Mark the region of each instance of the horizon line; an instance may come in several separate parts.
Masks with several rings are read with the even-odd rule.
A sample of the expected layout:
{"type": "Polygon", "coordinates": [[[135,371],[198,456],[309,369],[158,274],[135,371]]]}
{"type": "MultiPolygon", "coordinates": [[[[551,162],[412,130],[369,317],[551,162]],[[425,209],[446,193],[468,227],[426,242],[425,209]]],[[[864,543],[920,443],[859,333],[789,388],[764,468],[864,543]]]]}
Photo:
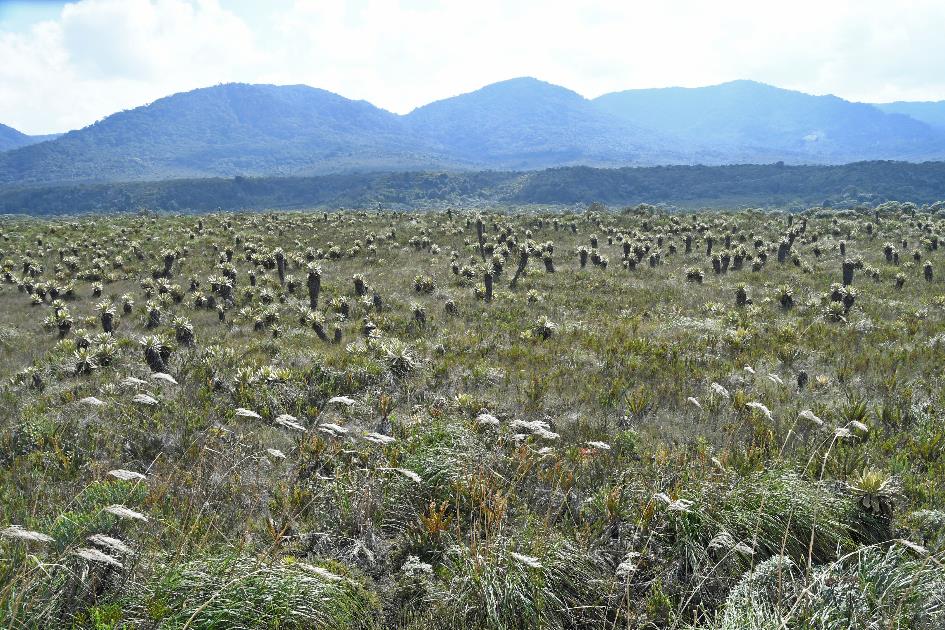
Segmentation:
{"type": "Polygon", "coordinates": [[[941,100],[919,100],[915,101],[903,100],[876,102],[850,100],[832,93],[817,94],[801,90],[783,87],[749,78],[741,78],[698,86],[671,85],[622,89],[604,92],[595,96],[588,96],[566,86],[530,75],[521,75],[491,82],[472,89],[429,101],[417,106],[406,112],[401,113],[382,107],[367,99],[353,98],[332,90],[304,83],[276,83],[237,81],[225,81],[170,93],[152,100],[129,108],[117,110],[84,126],[62,131],[48,131],[44,133],[26,133],[0,120],[0,124],[31,137],[54,135],[59,136],[91,127],[117,114],[148,107],[161,100],[198,91],[233,85],[277,87],[303,87],[326,92],[350,101],[367,103],[378,109],[400,117],[408,116],[421,108],[437,103],[472,94],[494,86],[517,81],[530,80],[566,90],[575,94],[587,101],[592,101],[608,95],[635,92],[670,90],[697,90],[715,88],[738,83],[754,84],[781,91],[795,93],[816,98],[833,97],[849,103],[877,106],[905,103],[930,104],[945,102],[941,100]]]}

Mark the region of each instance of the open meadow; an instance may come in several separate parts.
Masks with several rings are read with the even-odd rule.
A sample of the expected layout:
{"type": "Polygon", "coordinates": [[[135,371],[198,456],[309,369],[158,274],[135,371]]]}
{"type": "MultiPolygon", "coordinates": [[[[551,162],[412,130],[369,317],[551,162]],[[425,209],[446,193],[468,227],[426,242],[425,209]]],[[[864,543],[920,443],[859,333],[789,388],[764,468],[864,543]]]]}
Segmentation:
{"type": "Polygon", "coordinates": [[[447,210],[424,212],[356,211],[182,215],[154,214],[0,220],[0,628],[491,628],[900,628],[945,629],[945,217],[938,206],[888,203],[873,209],[670,213],[648,205],[634,208],[447,210]]]}

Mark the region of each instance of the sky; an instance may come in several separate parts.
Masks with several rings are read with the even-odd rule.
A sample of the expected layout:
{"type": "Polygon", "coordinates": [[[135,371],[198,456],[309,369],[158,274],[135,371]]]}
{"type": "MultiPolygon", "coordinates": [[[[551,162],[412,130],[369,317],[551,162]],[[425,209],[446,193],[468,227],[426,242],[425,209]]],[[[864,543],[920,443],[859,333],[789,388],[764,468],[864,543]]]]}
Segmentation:
{"type": "Polygon", "coordinates": [[[0,122],[31,134],[52,133],[83,127],[116,111],[142,105],[169,94],[226,82],[308,84],[403,114],[427,102],[474,90],[492,82],[530,75],[572,89],[589,98],[621,89],[674,86],[695,87],[748,78],[814,94],[833,94],[856,101],[945,100],[945,0],[662,0],[658,2],[631,0],[351,0],[79,0],[0,0],[0,122]]]}

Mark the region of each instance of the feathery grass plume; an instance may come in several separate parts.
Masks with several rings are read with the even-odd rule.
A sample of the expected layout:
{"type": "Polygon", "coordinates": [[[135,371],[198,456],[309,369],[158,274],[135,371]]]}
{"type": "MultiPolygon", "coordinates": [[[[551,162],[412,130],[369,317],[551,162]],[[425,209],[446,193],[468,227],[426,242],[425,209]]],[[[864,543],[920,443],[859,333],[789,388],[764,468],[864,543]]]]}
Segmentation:
{"type": "Polygon", "coordinates": [[[422,484],[422,479],[420,475],[413,471],[403,468],[398,468],[380,467],[376,470],[383,471],[391,471],[396,472],[408,479],[418,484],[422,484]]]}
{"type": "Polygon", "coordinates": [[[133,396],[131,400],[135,403],[149,406],[153,406],[158,404],[158,400],[151,396],[147,394],[143,393],[138,393],[133,396]]]}
{"type": "Polygon", "coordinates": [[[716,382],[712,382],[710,387],[714,393],[726,399],[730,399],[730,394],[728,390],[723,386],[716,382]]]}
{"type": "Polygon", "coordinates": [[[348,433],[348,429],[339,425],[332,423],[322,423],[318,426],[318,430],[330,433],[336,436],[341,436],[348,433]]]}
{"type": "Polygon", "coordinates": [[[538,558],[514,552],[510,552],[510,556],[516,561],[530,568],[537,569],[542,569],[543,567],[538,558]]]}
{"type": "Polygon", "coordinates": [[[423,575],[421,574],[432,575],[433,571],[433,568],[431,564],[423,562],[416,555],[410,555],[401,567],[401,572],[410,576],[423,575]]]}
{"type": "Polygon", "coordinates": [[[349,397],[345,396],[335,396],[327,400],[328,404],[337,404],[342,406],[349,407],[355,404],[356,402],[355,400],[349,397]]]}
{"type": "Polygon", "coordinates": [[[71,554],[91,562],[105,564],[121,568],[123,567],[122,563],[117,559],[95,548],[78,548],[71,553],[71,554]]]}
{"type": "Polygon", "coordinates": [[[908,549],[920,557],[925,557],[929,555],[929,550],[923,546],[908,540],[899,538],[894,541],[894,542],[908,549]]]}
{"type": "Polygon", "coordinates": [[[123,386],[129,387],[134,386],[138,386],[147,385],[147,382],[141,379],[134,377],[130,376],[123,379],[120,383],[123,386]]]}
{"type": "Polygon", "coordinates": [[[156,380],[160,380],[173,385],[179,385],[178,381],[171,375],[163,372],[156,372],[151,374],[151,378],[156,380]]]}
{"type": "Polygon", "coordinates": [[[729,532],[723,529],[713,538],[709,542],[707,548],[713,550],[724,552],[733,552],[743,556],[749,557],[754,555],[754,550],[750,545],[743,541],[736,540],[729,532]]]}
{"type": "Polygon", "coordinates": [[[122,555],[131,555],[134,553],[132,548],[127,545],[124,541],[102,534],[94,534],[87,538],[88,541],[100,547],[103,547],[115,553],[122,555]]]}
{"type": "Polygon", "coordinates": [[[763,414],[769,421],[774,419],[770,410],[770,409],[763,404],[759,402],[755,401],[746,402],[746,406],[757,410],[763,414]]]}
{"type": "Polygon", "coordinates": [[[0,530],[0,537],[17,540],[21,540],[29,542],[48,543],[54,541],[53,537],[41,532],[26,529],[18,525],[11,525],[0,530]]]}
{"type": "Polygon", "coordinates": [[[603,451],[607,451],[611,450],[611,446],[605,442],[597,441],[589,441],[585,443],[589,447],[599,450],[603,451]]]}
{"type": "Polygon", "coordinates": [[[382,445],[387,445],[392,443],[396,441],[396,438],[375,432],[370,432],[363,435],[364,439],[370,442],[382,445]]]}
{"type": "Polygon", "coordinates": [[[274,423],[289,429],[301,432],[306,432],[306,427],[299,423],[297,418],[289,414],[281,414],[274,419],[274,423]]]}
{"type": "Polygon", "coordinates": [[[771,382],[781,386],[785,385],[783,379],[779,376],[770,372],[767,377],[771,382]]]}
{"type": "Polygon", "coordinates": [[[123,481],[131,481],[133,480],[138,481],[148,479],[145,475],[137,472],[124,469],[115,469],[109,471],[107,474],[123,481]]]}
{"type": "Polygon", "coordinates": [[[676,499],[674,500],[664,492],[660,492],[653,496],[654,499],[664,504],[667,510],[674,512],[688,512],[695,502],[685,499],[676,499]]]}
{"type": "Polygon", "coordinates": [[[865,433],[869,433],[869,427],[864,423],[860,421],[856,420],[852,420],[847,423],[846,427],[851,430],[851,432],[865,433]]]}
{"type": "Polygon", "coordinates": [[[694,406],[701,410],[702,406],[700,402],[694,397],[689,397],[687,398],[687,402],[688,402],[694,406]]]}
{"type": "Polygon", "coordinates": [[[286,459],[286,455],[280,450],[273,448],[266,448],[266,452],[271,458],[276,459],[286,459]]]}
{"type": "Polygon", "coordinates": [[[476,421],[478,425],[483,426],[491,426],[498,427],[500,424],[500,420],[493,415],[486,412],[482,412],[476,417],[476,421]]]}
{"type": "Polygon", "coordinates": [[[251,410],[244,408],[237,408],[235,412],[235,416],[256,419],[262,419],[261,415],[251,410]]]}
{"type": "Polygon", "coordinates": [[[811,410],[807,409],[799,412],[799,418],[806,420],[819,427],[824,425],[824,421],[813,413],[811,410]]]}
{"type": "Polygon", "coordinates": [[[125,520],[139,520],[145,522],[149,520],[147,516],[123,505],[118,504],[114,504],[104,508],[104,511],[125,520]]]}
{"type": "Polygon", "coordinates": [[[342,582],[345,578],[336,574],[325,568],[307,563],[300,562],[295,564],[295,566],[327,582],[342,582]]]}
{"type": "Polygon", "coordinates": [[[851,438],[853,437],[853,433],[849,428],[845,427],[836,427],[834,433],[835,439],[839,440],[851,438]]]}
{"type": "Polygon", "coordinates": [[[626,554],[618,565],[615,570],[615,576],[622,579],[627,579],[637,571],[640,565],[641,553],[635,551],[631,551],[626,554]]]}
{"type": "Polygon", "coordinates": [[[543,420],[524,421],[517,418],[510,423],[510,428],[514,431],[519,431],[545,439],[552,440],[556,440],[560,438],[559,434],[552,431],[549,423],[543,420]]]}
{"type": "Polygon", "coordinates": [[[79,401],[80,403],[95,407],[104,406],[105,402],[93,396],[90,396],[83,398],[79,401]]]}

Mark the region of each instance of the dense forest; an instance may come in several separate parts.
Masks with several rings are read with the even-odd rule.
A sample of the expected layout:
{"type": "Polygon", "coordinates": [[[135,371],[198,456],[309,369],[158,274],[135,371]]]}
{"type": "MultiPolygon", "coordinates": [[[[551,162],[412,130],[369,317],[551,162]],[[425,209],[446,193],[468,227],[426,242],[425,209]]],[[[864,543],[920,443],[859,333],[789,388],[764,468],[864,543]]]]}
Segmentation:
{"type": "Polygon", "coordinates": [[[533,204],[566,205],[599,202],[617,206],[644,203],[664,204],[686,208],[749,205],[759,207],[795,208],[811,205],[847,206],[874,205],[890,200],[929,204],[945,198],[945,163],[864,162],[840,166],[792,166],[786,165],[680,166],[610,169],[571,167],[529,172],[456,172],[352,173],[310,177],[222,178],[26,187],[0,190],[0,214],[45,215],[147,210],[164,211],[192,211],[282,209],[317,207],[424,207],[444,204],[468,207],[493,204],[533,204]]]}

